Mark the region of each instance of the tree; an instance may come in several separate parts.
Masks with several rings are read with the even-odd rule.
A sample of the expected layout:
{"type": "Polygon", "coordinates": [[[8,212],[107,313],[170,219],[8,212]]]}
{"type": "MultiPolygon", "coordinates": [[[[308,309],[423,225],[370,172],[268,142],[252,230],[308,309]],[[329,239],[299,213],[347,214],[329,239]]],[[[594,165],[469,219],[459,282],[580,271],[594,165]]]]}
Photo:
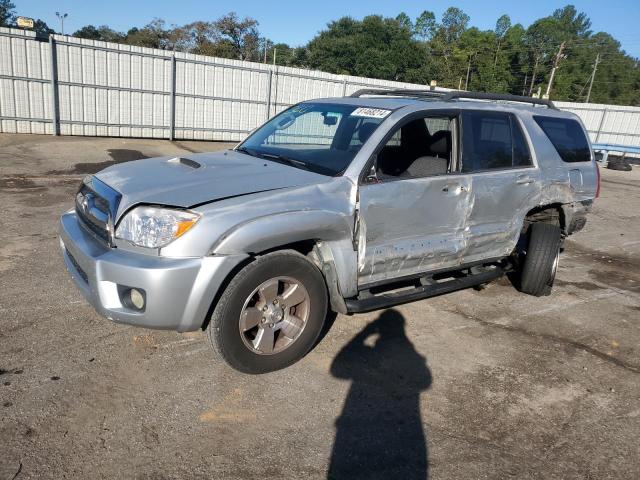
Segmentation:
{"type": "Polygon", "coordinates": [[[534,22],[527,30],[524,40],[524,42],[529,52],[529,64],[531,64],[530,82],[529,84],[528,95],[533,95],[536,84],[536,80],[540,80],[538,74],[541,66],[547,67],[561,42],[564,35],[562,31],[559,27],[558,20],[552,17],[545,17],[534,22]]]}
{"type": "Polygon", "coordinates": [[[15,11],[15,5],[9,0],[0,0],[0,27],[6,27],[13,26],[15,21],[16,16],[15,11]]]}
{"type": "Polygon", "coordinates": [[[578,13],[576,9],[573,5],[568,5],[560,9],[555,10],[552,17],[557,20],[560,27],[568,37],[587,37],[591,35],[591,31],[589,29],[592,23],[585,13],[578,13]]]}
{"type": "Polygon", "coordinates": [[[80,38],[88,39],[93,40],[101,40],[99,29],[92,25],[86,25],[73,33],[72,36],[80,38]]]}
{"type": "Polygon", "coordinates": [[[400,25],[402,27],[407,29],[411,32],[413,30],[413,26],[412,22],[410,18],[405,12],[401,12],[401,13],[397,15],[396,19],[400,25]]]}
{"type": "Polygon", "coordinates": [[[498,18],[494,31],[494,32],[499,39],[502,39],[511,26],[511,21],[509,16],[505,14],[498,18]]]}
{"type": "Polygon", "coordinates": [[[432,39],[436,32],[437,28],[437,23],[435,18],[435,14],[431,11],[423,11],[420,15],[416,20],[414,28],[414,32],[415,36],[424,41],[428,41],[432,39]]]}
{"type": "Polygon", "coordinates": [[[444,13],[442,19],[441,26],[446,42],[454,42],[458,40],[467,27],[470,17],[457,7],[449,7],[444,13]]]}
{"type": "Polygon", "coordinates": [[[125,35],[112,29],[105,25],[98,27],[91,25],[87,25],[74,32],[73,36],[83,38],[94,40],[117,43],[121,43],[126,39],[125,35]]]}
{"type": "Polygon", "coordinates": [[[215,52],[215,44],[219,41],[220,37],[219,32],[212,22],[197,21],[174,29],[171,36],[176,50],[189,52],[202,55],[213,55],[215,52]]]}
{"type": "Polygon", "coordinates": [[[242,60],[258,60],[259,56],[259,34],[257,29],[258,23],[254,18],[246,17],[241,20],[234,11],[216,20],[213,24],[218,31],[221,37],[218,43],[222,50],[230,53],[236,58],[242,60]]]}
{"type": "Polygon", "coordinates": [[[424,46],[412,38],[412,32],[395,19],[378,16],[367,16],[361,22],[348,17],[344,17],[329,24],[327,30],[320,32],[308,45],[307,50],[309,67],[340,74],[348,74],[403,81],[422,81],[425,76],[420,73],[424,66],[425,51],[424,46]]]}
{"type": "Polygon", "coordinates": [[[151,48],[168,49],[173,47],[170,37],[171,31],[166,29],[166,24],[164,20],[156,18],[141,29],[133,28],[128,31],[124,41],[127,44],[151,48]]]}
{"type": "Polygon", "coordinates": [[[47,25],[46,22],[40,19],[36,19],[34,22],[34,26],[33,30],[35,31],[38,36],[44,37],[56,33],[56,32],[47,25]]]}
{"type": "Polygon", "coordinates": [[[511,21],[509,16],[505,14],[498,18],[494,31],[495,35],[497,38],[497,45],[495,54],[494,67],[497,65],[499,52],[504,36],[511,26],[511,21]]]}

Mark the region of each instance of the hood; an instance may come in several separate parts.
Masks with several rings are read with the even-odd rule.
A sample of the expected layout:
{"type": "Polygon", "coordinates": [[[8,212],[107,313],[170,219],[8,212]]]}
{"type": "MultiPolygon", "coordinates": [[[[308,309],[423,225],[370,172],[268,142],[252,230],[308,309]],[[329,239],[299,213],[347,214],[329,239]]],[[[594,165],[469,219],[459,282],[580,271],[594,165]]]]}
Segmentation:
{"type": "Polygon", "coordinates": [[[122,194],[117,217],[133,205],[141,203],[166,205],[186,208],[230,197],[265,191],[326,182],[330,177],[254,157],[238,152],[228,150],[223,152],[192,154],[185,156],[152,158],[123,163],[109,167],[96,174],[97,178],[122,194]]]}

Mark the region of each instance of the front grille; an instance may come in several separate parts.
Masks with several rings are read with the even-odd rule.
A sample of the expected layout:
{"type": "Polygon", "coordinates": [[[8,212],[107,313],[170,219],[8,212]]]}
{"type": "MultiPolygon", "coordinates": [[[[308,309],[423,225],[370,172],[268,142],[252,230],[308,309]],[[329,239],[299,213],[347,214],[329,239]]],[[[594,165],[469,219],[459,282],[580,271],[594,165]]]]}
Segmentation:
{"type": "Polygon", "coordinates": [[[109,234],[106,225],[99,224],[93,220],[93,217],[86,213],[76,204],[76,209],[75,209],[79,219],[81,220],[81,224],[98,237],[106,243],[110,242],[109,241],[109,234]]]}
{"type": "Polygon", "coordinates": [[[94,177],[90,176],[85,178],[79,191],[76,196],[75,209],[81,224],[98,238],[107,244],[111,245],[111,234],[113,227],[113,221],[121,198],[120,194],[105,184],[94,177]]]}

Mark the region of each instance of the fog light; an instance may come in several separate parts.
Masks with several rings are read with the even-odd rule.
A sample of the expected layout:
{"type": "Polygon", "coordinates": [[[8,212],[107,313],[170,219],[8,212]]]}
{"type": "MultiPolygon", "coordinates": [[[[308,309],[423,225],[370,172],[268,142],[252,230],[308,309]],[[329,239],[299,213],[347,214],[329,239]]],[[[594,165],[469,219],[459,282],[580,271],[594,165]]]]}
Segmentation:
{"type": "Polygon", "coordinates": [[[138,310],[143,310],[145,303],[145,298],[143,293],[137,289],[133,288],[129,290],[129,298],[132,306],[138,310]]]}

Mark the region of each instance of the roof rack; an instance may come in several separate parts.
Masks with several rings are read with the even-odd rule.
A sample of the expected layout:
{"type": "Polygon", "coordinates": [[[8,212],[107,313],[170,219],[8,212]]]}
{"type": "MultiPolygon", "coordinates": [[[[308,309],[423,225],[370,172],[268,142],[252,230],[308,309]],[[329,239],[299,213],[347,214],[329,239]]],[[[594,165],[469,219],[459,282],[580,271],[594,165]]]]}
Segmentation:
{"type": "Polygon", "coordinates": [[[361,89],[351,94],[350,97],[358,98],[364,95],[392,96],[413,97],[438,98],[442,98],[444,94],[449,92],[445,92],[432,90],[412,89],[361,89]]]}
{"type": "Polygon", "coordinates": [[[557,109],[551,100],[525,96],[479,92],[453,91],[444,91],[409,89],[360,89],[349,96],[354,97],[360,97],[364,95],[392,96],[396,96],[438,99],[444,101],[448,101],[464,99],[496,101],[522,103],[526,103],[534,105],[541,105],[551,109],[557,109]]]}
{"type": "Polygon", "coordinates": [[[441,100],[446,101],[461,99],[487,100],[492,101],[498,101],[524,103],[535,105],[541,105],[553,109],[557,109],[553,103],[553,102],[547,99],[543,99],[525,96],[506,94],[502,94],[479,92],[452,91],[445,94],[441,100]]]}

